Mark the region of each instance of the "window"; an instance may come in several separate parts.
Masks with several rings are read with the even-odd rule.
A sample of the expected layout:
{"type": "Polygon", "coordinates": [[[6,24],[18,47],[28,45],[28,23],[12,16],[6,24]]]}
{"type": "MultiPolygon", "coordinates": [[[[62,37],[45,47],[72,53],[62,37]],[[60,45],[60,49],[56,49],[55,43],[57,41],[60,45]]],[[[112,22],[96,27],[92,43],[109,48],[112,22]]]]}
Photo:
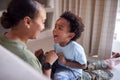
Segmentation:
{"type": "Polygon", "coordinates": [[[115,30],[114,32],[113,43],[112,51],[116,52],[120,52],[120,0],[118,0],[118,5],[116,17],[115,30]]]}

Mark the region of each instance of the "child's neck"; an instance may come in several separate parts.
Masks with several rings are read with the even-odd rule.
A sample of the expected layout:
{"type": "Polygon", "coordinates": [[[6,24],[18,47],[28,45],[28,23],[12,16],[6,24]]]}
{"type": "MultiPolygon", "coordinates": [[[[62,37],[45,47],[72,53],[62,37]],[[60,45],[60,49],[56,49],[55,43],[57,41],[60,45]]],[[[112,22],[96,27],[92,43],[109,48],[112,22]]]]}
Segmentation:
{"type": "Polygon", "coordinates": [[[69,41],[68,42],[58,43],[61,44],[59,45],[63,47],[69,44],[71,41],[69,41]]]}

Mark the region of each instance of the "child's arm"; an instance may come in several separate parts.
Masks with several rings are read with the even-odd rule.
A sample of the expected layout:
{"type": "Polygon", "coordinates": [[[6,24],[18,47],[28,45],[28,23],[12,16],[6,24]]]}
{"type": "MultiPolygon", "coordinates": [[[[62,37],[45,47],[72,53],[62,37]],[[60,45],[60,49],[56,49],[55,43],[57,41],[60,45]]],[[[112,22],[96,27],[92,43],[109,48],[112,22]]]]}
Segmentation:
{"type": "Polygon", "coordinates": [[[66,60],[66,64],[64,65],[69,66],[75,68],[86,69],[87,65],[88,64],[81,64],[75,61],[66,60]]]}
{"type": "Polygon", "coordinates": [[[69,66],[75,68],[85,69],[87,66],[87,64],[81,64],[75,61],[70,61],[72,60],[65,59],[64,55],[61,53],[59,53],[58,56],[58,60],[63,64],[67,66],[69,66]]]}

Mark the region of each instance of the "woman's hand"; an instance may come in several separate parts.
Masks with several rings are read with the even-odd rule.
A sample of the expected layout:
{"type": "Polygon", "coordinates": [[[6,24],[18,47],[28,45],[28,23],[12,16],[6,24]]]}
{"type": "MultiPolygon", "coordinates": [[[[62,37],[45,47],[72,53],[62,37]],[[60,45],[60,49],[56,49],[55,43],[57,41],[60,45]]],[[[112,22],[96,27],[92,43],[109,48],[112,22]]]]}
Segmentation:
{"type": "Polygon", "coordinates": [[[45,53],[45,62],[47,62],[51,64],[52,65],[58,58],[57,54],[53,51],[55,50],[51,50],[51,51],[45,53]]]}

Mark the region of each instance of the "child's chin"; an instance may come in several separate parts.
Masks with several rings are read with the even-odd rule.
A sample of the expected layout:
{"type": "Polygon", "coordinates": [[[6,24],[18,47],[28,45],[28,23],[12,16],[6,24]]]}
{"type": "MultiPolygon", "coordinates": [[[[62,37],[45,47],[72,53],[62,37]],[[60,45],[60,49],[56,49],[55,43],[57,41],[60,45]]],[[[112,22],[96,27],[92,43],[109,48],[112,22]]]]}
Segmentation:
{"type": "Polygon", "coordinates": [[[55,43],[58,43],[58,41],[54,40],[55,43]]]}
{"type": "Polygon", "coordinates": [[[56,38],[55,40],[54,38],[54,42],[57,42],[56,38]]]}
{"type": "Polygon", "coordinates": [[[57,41],[53,41],[56,43],[57,43],[57,41]]]}

